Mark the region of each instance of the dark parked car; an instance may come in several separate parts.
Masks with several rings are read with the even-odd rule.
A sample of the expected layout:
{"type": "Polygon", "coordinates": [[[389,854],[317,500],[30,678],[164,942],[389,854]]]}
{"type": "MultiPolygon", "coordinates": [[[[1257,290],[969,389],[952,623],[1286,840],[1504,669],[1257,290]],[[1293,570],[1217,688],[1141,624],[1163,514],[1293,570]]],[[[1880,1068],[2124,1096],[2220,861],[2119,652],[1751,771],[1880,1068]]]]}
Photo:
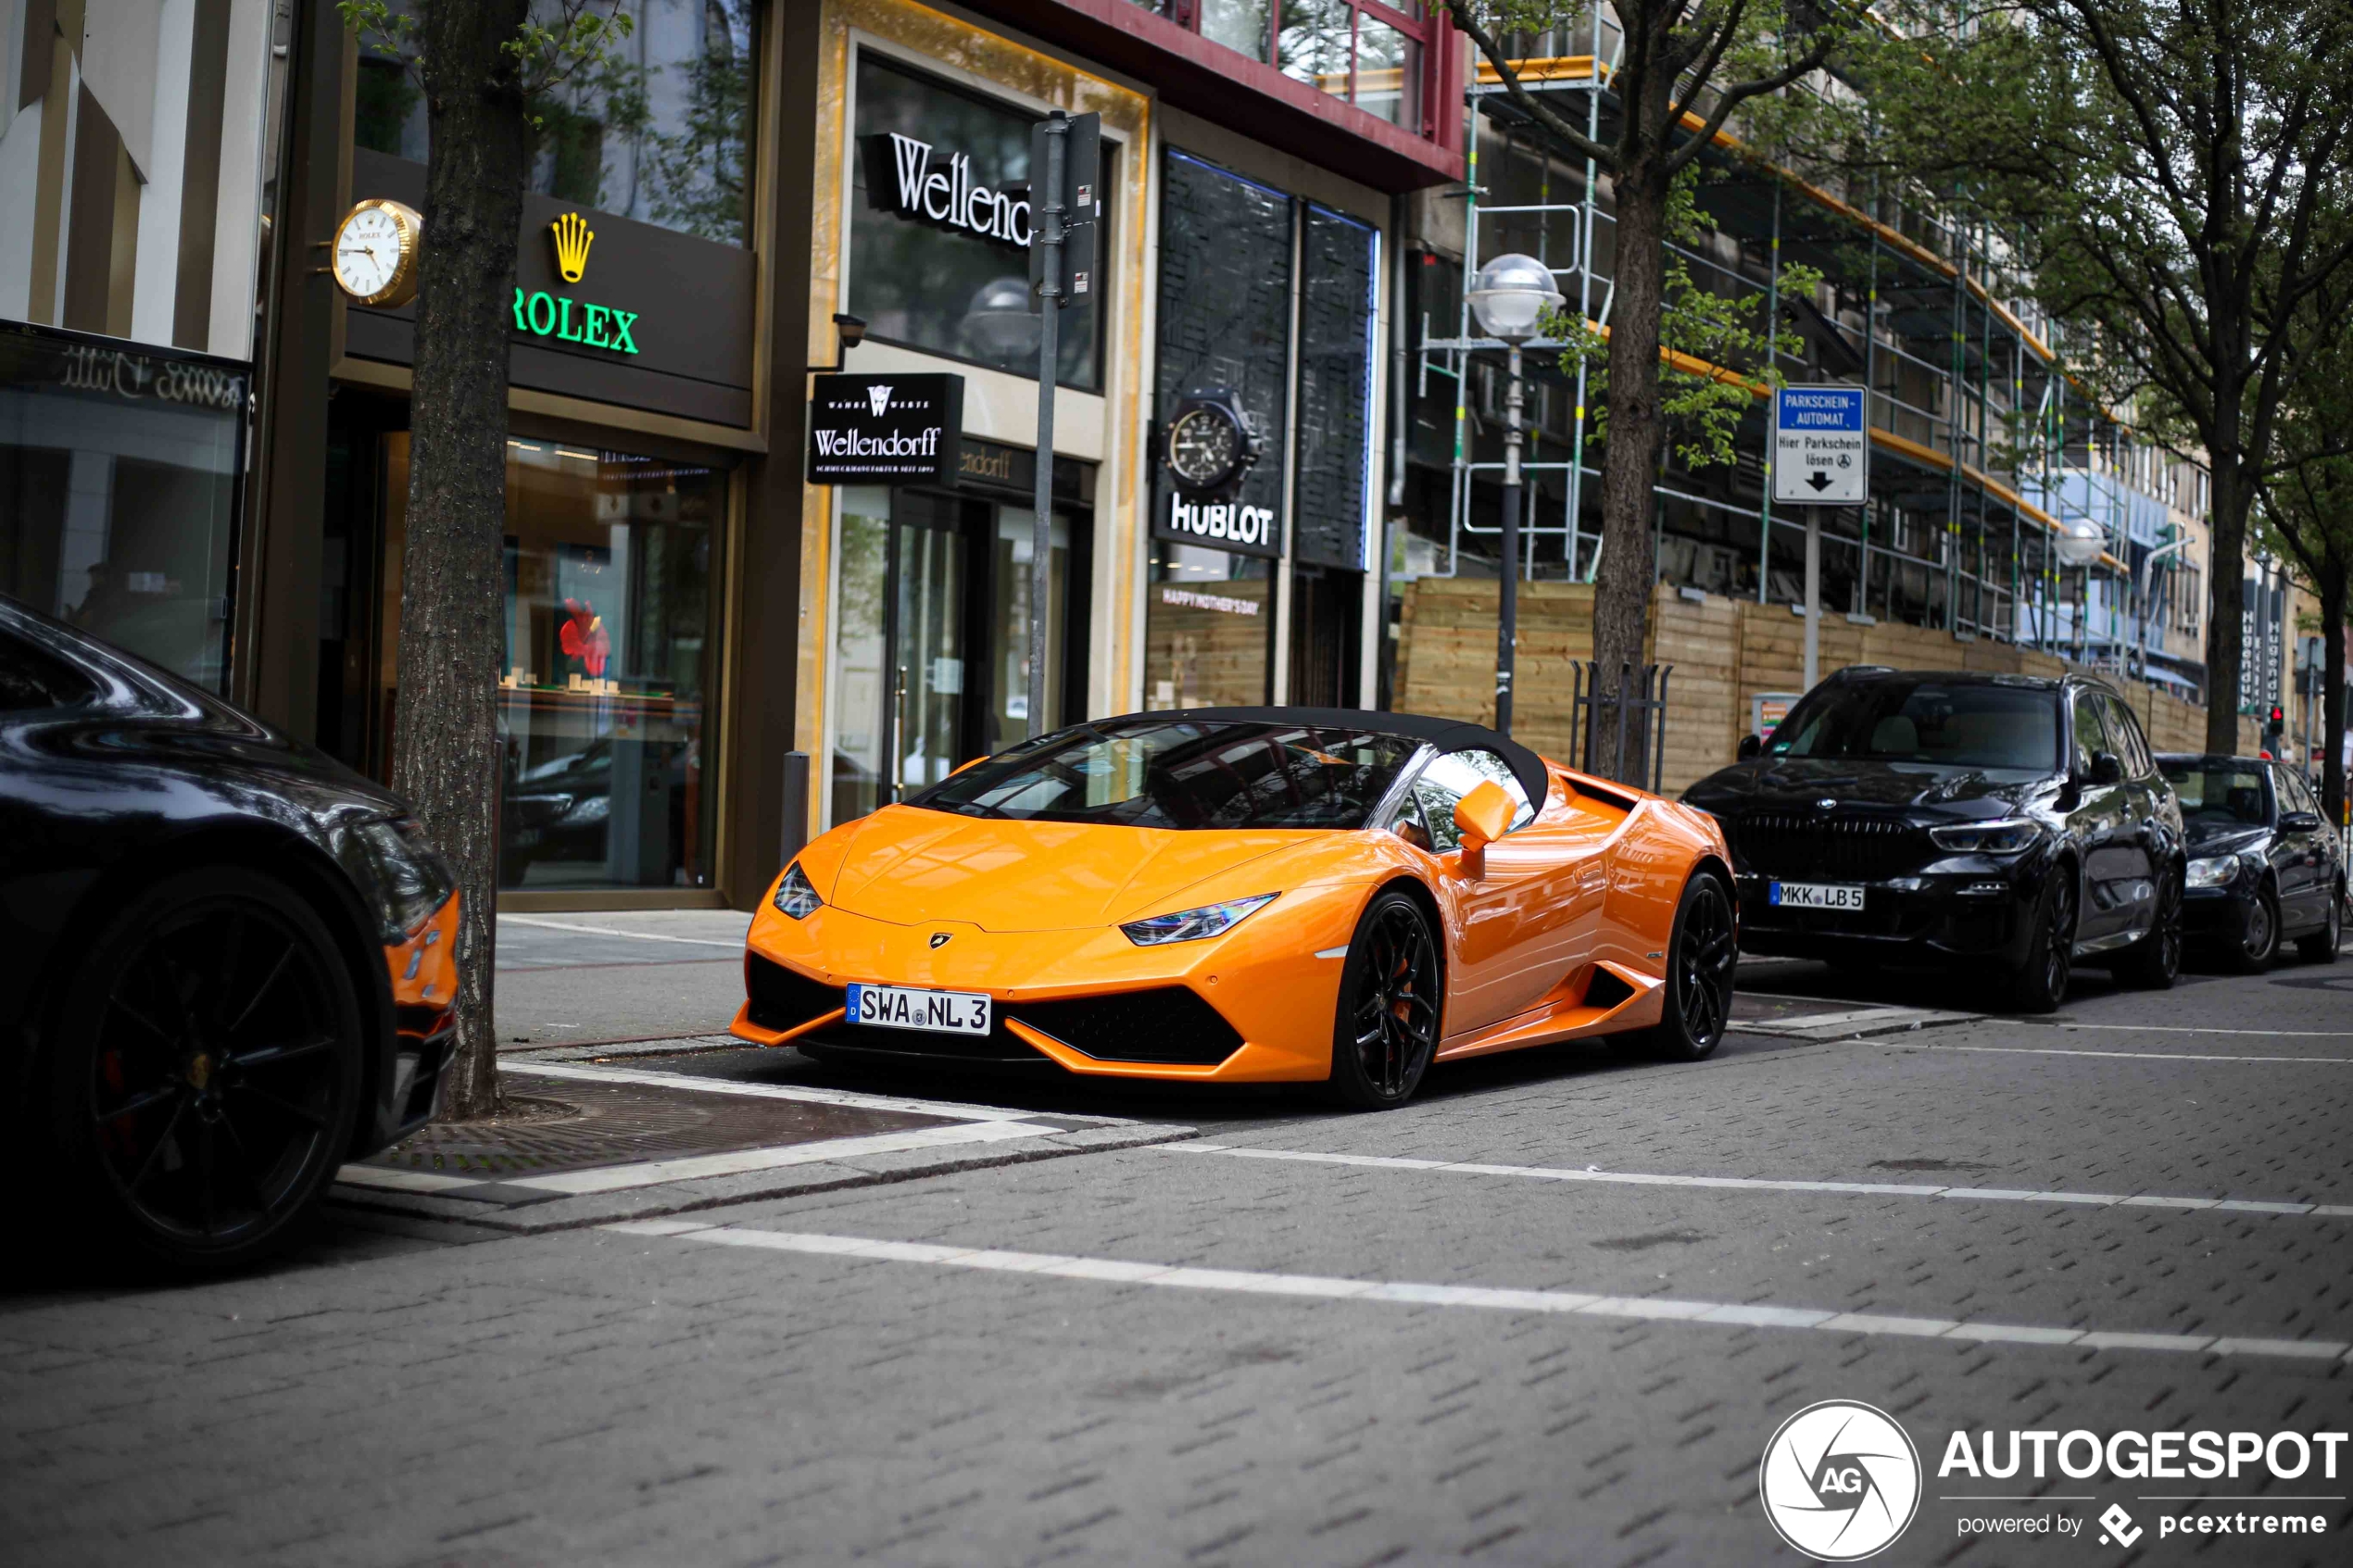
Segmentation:
{"type": "Polygon", "coordinates": [[[2167,754],[2158,759],[2179,798],[2188,842],[2185,923],[2190,941],[2245,972],[2269,964],[2284,939],[2294,937],[2303,959],[2332,963],[2340,950],[2346,872],[2336,834],[2328,828],[2319,802],[2297,770],[2268,759],[2167,754]]]}
{"type": "Polygon", "coordinates": [[[384,1148],[428,1120],[452,1041],[457,902],[450,872],[396,797],[210,696],[0,596],[0,1108],[7,1152],[26,1161],[61,1234],[79,1245],[191,1267],[246,1262],[290,1237],[343,1162],[384,1148]]]}
{"type": "Polygon", "coordinates": [[[1855,668],[1840,671],[1807,694],[1768,738],[1743,740],[1741,759],[1693,785],[1683,797],[1723,821],[1736,859],[1743,948],[1849,963],[1931,962],[1978,970],[2023,1011],[2050,1011],[2061,1003],[2076,960],[2105,961],[2129,985],[2168,987],[2179,970],[2185,858],[2181,813],[2128,705],[2096,680],[1855,668]]]}

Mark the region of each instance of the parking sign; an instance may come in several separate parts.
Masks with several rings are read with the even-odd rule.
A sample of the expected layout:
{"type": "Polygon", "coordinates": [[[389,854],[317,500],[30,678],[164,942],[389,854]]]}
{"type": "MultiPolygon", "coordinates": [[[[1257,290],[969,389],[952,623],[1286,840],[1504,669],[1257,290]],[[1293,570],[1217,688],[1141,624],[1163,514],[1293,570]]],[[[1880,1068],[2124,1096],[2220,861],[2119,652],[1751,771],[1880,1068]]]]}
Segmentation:
{"type": "Polygon", "coordinates": [[[1858,506],[1868,499],[1869,445],[1864,388],[1847,385],[1788,386],[1776,393],[1774,414],[1773,499],[1776,504],[1858,506]]]}

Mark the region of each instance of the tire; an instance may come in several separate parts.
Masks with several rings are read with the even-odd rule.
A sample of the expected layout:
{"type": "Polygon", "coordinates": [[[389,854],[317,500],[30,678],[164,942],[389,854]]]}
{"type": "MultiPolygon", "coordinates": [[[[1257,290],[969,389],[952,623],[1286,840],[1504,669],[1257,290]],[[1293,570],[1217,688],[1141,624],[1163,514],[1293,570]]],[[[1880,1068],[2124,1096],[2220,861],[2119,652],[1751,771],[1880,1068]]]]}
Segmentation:
{"type": "Polygon", "coordinates": [[[1346,1108],[1364,1110],[1390,1110],[1410,1099],[1434,1058],[1442,1029],[1443,972],[1429,919],[1414,897],[1394,888],[1378,894],[1361,916],[1344,964],[1336,1013],[1327,1098],[1346,1108]]]}
{"type": "Polygon", "coordinates": [[[1689,877],[1676,914],[1667,952],[1662,1016],[1659,1023],[1628,1039],[1644,1054],[1664,1060],[1694,1062],[1713,1054],[1727,1029],[1738,955],[1734,904],[1721,876],[1704,868],[1689,877]]]}
{"type": "Polygon", "coordinates": [[[2052,868],[2038,901],[2027,958],[2010,975],[2008,986],[2012,1010],[2039,1015],[2056,1010],[2064,1001],[2072,968],[2072,950],[2077,921],[2076,876],[2070,866],[2063,864],[2052,868]]]}
{"type": "Polygon", "coordinates": [[[2183,890],[2185,872],[2182,867],[2169,866],[2161,874],[2158,891],[2158,914],[2150,931],[2123,952],[2112,968],[2119,982],[2136,988],[2162,990],[2171,988],[2180,972],[2183,945],[2183,890]]]}
{"type": "Polygon", "coordinates": [[[2315,963],[2332,963],[2336,962],[2342,941],[2344,897],[2340,889],[2332,888],[2327,898],[2327,911],[2324,925],[2319,930],[2297,940],[2298,956],[2306,961],[2315,963]]]}
{"type": "Polygon", "coordinates": [[[2247,912],[2246,931],[2241,940],[2228,948],[2224,957],[2231,971],[2242,974],[2255,973],[2268,968],[2277,955],[2280,940],[2280,909],[2275,892],[2267,884],[2259,888],[2247,912]]]}
{"type": "Polygon", "coordinates": [[[208,1272],[248,1265],[290,1244],[307,1224],[350,1146],[359,1102],[364,1025],[354,975],[313,907],[279,881],[242,869],[210,868],[172,876],[133,896],[101,932],[74,977],[41,1060],[47,1152],[57,1162],[75,1246],[101,1248],[107,1260],[208,1272]]]}

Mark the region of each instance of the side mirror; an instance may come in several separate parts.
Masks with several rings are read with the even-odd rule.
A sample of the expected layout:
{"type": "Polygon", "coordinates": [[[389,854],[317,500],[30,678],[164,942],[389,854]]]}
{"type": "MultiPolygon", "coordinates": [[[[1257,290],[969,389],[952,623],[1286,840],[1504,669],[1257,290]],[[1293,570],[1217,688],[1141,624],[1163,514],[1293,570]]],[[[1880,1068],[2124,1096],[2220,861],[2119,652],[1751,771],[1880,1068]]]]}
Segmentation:
{"type": "Polygon", "coordinates": [[[1753,733],[1743,736],[1739,742],[1736,754],[1737,759],[1745,760],[1759,757],[1762,752],[1762,736],[1753,733]]]}
{"type": "Polygon", "coordinates": [[[2124,772],[2120,760],[2115,754],[2103,751],[2093,754],[2088,783],[2096,785],[2113,784],[2121,781],[2124,772]]]}
{"type": "Polygon", "coordinates": [[[1509,830],[1516,809],[1510,795],[1498,784],[1491,780],[1482,783],[1457,802],[1452,817],[1466,854],[1476,855],[1509,830]]]}
{"type": "Polygon", "coordinates": [[[2284,813],[2279,820],[2279,831],[2285,833],[2313,833],[2321,830],[2322,824],[2319,815],[2312,812],[2297,810],[2284,813]]]}

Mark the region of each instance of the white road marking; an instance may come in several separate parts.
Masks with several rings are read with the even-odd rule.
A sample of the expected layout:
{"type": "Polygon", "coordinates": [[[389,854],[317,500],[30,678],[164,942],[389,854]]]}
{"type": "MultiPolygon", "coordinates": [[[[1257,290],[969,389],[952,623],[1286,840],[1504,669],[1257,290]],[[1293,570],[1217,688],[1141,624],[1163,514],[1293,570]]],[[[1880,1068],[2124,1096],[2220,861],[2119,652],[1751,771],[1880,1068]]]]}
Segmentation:
{"type": "MultiPolygon", "coordinates": [[[[1021,1121],[1038,1112],[951,1101],[900,1098],[810,1085],[766,1084],[637,1069],[501,1059],[501,1073],[562,1079],[638,1085],[692,1091],[931,1115],[967,1121],[1021,1121]]],[[[1091,1116],[1069,1118],[1101,1125],[1132,1125],[1132,1119],[1091,1116]]]]}
{"type": "Polygon", "coordinates": [[[2274,1037],[2315,1037],[2353,1038],[2353,1031],[2245,1029],[2202,1026],[2172,1026],[2130,1023],[2096,1023],[2070,1022],[2044,1025],[2067,1030],[2098,1030],[2140,1033],[2199,1034],[2274,1037]]]}
{"type": "Polygon", "coordinates": [[[1380,1281],[1176,1266],[1108,1259],[1095,1259],[657,1220],[607,1224],[605,1231],[787,1253],[934,1265],[982,1271],[1269,1296],[1552,1313],[1631,1320],[1687,1322],[1740,1327],[1781,1328],[2020,1345],[2345,1360],[2353,1347],[2337,1341],[2291,1341],[2196,1335],[2126,1334],[2058,1327],[1891,1317],[1806,1308],[1613,1296],[1578,1292],[1380,1281]]]}
{"type": "Polygon", "coordinates": [[[2208,1062],[2353,1065],[2353,1058],[2204,1054],[2091,1050],[2047,1047],[2017,1047],[1898,1042],[1883,1042],[1889,1048],[1931,1051],[1958,1051],[1994,1054],[2033,1054],[2070,1057],[2208,1062]]]}
{"type": "Polygon", "coordinates": [[[1049,1124],[992,1121],[848,1137],[559,1173],[535,1177],[494,1178],[500,1185],[561,1195],[598,1193],[900,1151],[1042,1136],[1063,1130],[1049,1124]]]}
{"type": "Polygon", "coordinates": [[[1938,1010],[1894,1007],[1874,1007],[1854,1010],[1760,1019],[1734,1018],[1727,1026],[1735,1032],[1806,1039],[1838,1038],[1909,1031],[1931,1025],[1977,1021],[1983,1015],[1938,1010]]]}
{"type": "Polygon", "coordinates": [[[496,917],[498,922],[535,928],[666,943],[723,947],[741,953],[746,945],[744,941],[689,937],[623,930],[521,915],[502,914],[496,917]]]}
{"type": "Polygon", "coordinates": [[[1151,1146],[1164,1152],[1214,1153],[1239,1158],[1386,1169],[1474,1174],[1611,1185],[2032,1202],[2108,1207],[2145,1207],[2353,1219],[2353,1205],[2326,1205],[2295,1202],[1881,1183],[1664,1174],[1313,1152],[1232,1146],[1208,1140],[1151,1146]]]}
{"type": "Polygon", "coordinates": [[[461,1175],[446,1173],[386,1167],[373,1167],[356,1163],[344,1166],[334,1177],[336,1183],[390,1190],[426,1193],[444,1192],[454,1188],[474,1186],[498,1179],[496,1173],[485,1172],[461,1175]]]}

